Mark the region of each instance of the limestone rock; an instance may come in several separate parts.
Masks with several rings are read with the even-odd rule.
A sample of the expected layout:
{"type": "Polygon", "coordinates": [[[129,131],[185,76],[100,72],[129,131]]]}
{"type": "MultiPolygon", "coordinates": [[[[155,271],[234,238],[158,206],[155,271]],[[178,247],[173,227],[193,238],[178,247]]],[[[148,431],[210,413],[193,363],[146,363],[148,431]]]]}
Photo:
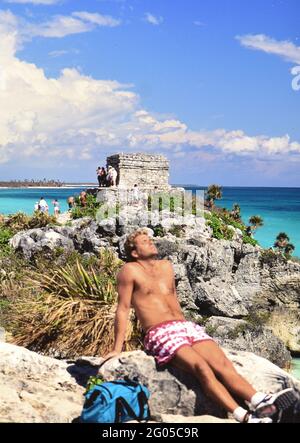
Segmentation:
{"type": "Polygon", "coordinates": [[[291,356],[282,340],[275,336],[269,328],[253,324],[246,321],[222,317],[217,317],[211,316],[205,325],[206,332],[214,338],[215,338],[220,345],[233,350],[244,351],[248,351],[265,358],[282,368],[286,368],[290,366],[291,360],[291,356]]]}
{"type": "MultiPolygon", "coordinates": [[[[226,414],[206,397],[199,386],[198,381],[189,375],[169,366],[167,368],[157,370],[154,359],[150,356],[146,355],[143,351],[135,351],[133,352],[123,353],[119,356],[108,361],[101,367],[100,374],[108,380],[111,380],[126,376],[132,377],[138,377],[139,381],[147,386],[151,393],[150,405],[154,419],[159,421],[160,414],[166,414],[190,416],[207,414],[224,418],[226,414]]],[[[229,350],[225,349],[224,351],[235,366],[238,372],[243,376],[258,390],[265,392],[276,392],[282,387],[277,378],[279,375],[291,380],[298,386],[300,383],[286,372],[267,360],[263,358],[248,352],[229,350]]]]}
{"type": "Polygon", "coordinates": [[[4,328],[0,327],[0,342],[5,342],[5,335],[6,333],[4,328]]]}
{"type": "Polygon", "coordinates": [[[22,231],[14,236],[10,241],[10,245],[17,251],[21,251],[26,258],[30,259],[35,253],[45,251],[53,250],[58,247],[62,248],[66,250],[73,250],[74,246],[72,240],[62,235],[51,228],[40,228],[36,229],[32,229],[27,231],[22,231]]]}
{"type": "MultiPolygon", "coordinates": [[[[81,412],[84,401],[85,386],[89,376],[95,376],[103,359],[94,357],[82,357],[76,361],[64,361],[40,355],[24,348],[0,342],[0,383],[1,387],[0,406],[0,422],[66,423],[77,419],[81,412]]],[[[226,419],[226,414],[204,395],[197,380],[187,373],[181,372],[170,367],[157,370],[154,359],[141,351],[135,351],[122,354],[106,362],[100,369],[100,373],[107,380],[116,380],[127,375],[132,378],[136,376],[143,383],[148,387],[151,393],[150,404],[153,420],[157,422],[188,422],[192,423],[218,421],[217,418],[226,419]]],[[[275,392],[281,388],[279,375],[299,386],[299,382],[276,366],[264,359],[248,352],[224,350],[238,371],[258,390],[266,392],[275,392]]]]}
{"type": "Polygon", "coordinates": [[[7,343],[0,343],[0,384],[1,388],[0,405],[0,422],[31,422],[35,423],[42,422],[52,422],[56,423],[65,422],[70,422],[81,413],[84,388],[77,383],[68,370],[71,366],[65,362],[42,356],[24,348],[15,346],[7,343]]]}

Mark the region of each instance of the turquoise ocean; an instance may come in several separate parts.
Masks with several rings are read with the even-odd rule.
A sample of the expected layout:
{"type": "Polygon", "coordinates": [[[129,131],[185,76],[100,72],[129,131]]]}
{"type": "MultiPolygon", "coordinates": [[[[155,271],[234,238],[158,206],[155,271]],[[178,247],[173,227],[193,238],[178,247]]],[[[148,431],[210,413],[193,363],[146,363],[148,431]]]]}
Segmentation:
{"type": "MultiPolygon", "coordinates": [[[[279,232],[286,232],[290,238],[290,242],[294,244],[295,248],[294,255],[300,257],[300,188],[281,188],[249,187],[223,187],[223,198],[215,203],[219,206],[231,209],[234,203],[238,203],[241,208],[241,213],[243,221],[247,223],[250,216],[255,215],[260,215],[264,221],[264,226],[258,229],[255,237],[263,247],[270,247],[274,244],[275,239],[279,232]]],[[[53,213],[53,208],[52,201],[56,198],[59,202],[62,213],[68,209],[67,202],[67,198],[72,195],[79,195],[80,191],[87,188],[83,185],[82,187],[70,188],[4,188],[0,189],[0,214],[10,214],[22,211],[28,214],[33,214],[34,204],[43,196],[48,203],[50,209],[50,213],[53,213]]],[[[293,372],[300,380],[300,359],[293,359],[293,372]]],[[[194,191],[199,190],[205,190],[205,187],[192,185],[181,185],[176,186],[183,186],[188,190],[194,191]]]]}

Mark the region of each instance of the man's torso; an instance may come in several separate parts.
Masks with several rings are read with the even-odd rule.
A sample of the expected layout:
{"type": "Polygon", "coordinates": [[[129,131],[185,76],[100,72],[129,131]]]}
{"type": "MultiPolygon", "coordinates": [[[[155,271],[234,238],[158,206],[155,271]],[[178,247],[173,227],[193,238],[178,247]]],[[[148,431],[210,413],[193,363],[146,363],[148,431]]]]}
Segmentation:
{"type": "Polygon", "coordinates": [[[138,262],[133,262],[129,264],[134,270],[134,287],[132,295],[132,305],[144,331],[162,322],[170,320],[184,320],[183,314],[174,308],[174,300],[176,296],[174,288],[174,277],[169,265],[166,260],[158,260],[152,272],[146,269],[138,262]]]}

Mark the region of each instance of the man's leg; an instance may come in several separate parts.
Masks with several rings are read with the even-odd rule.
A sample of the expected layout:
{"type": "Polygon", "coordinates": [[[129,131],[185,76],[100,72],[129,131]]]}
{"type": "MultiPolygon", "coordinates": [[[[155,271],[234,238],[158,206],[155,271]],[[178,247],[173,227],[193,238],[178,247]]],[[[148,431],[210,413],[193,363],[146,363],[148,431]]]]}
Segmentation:
{"type": "Polygon", "coordinates": [[[177,351],[175,357],[170,362],[171,365],[179,369],[192,374],[198,379],[204,392],[211,398],[228,412],[232,412],[239,406],[224,386],[217,379],[213,371],[206,361],[190,346],[184,346],[177,351]]]}
{"type": "Polygon", "coordinates": [[[225,355],[221,348],[216,343],[211,340],[195,343],[192,347],[197,353],[210,367],[219,380],[220,379],[230,392],[235,394],[241,398],[248,401],[255,412],[256,416],[272,416],[276,413],[280,413],[295,403],[296,397],[292,388],[285,389],[273,394],[268,394],[255,391],[253,387],[236,371],[232,363],[225,355]]]}
{"type": "Polygon", "coordinates": [[[242,399],[250,402],[256,391],[235,369],[231,361],[226,356],[220,347],[212,340],[207,340],[205,341],[196,343],[192,345],[192,349],[207,363],[219,380],[221,380],[228,390],[238,396],[242,399]]]}

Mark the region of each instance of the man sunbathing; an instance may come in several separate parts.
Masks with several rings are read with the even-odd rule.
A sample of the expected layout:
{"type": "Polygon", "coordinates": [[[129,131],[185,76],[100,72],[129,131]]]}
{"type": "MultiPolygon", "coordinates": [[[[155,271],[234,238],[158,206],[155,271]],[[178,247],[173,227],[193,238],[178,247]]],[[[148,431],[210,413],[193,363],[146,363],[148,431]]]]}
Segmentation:
{"type": "Polygon", "coordinates": [[[286,389],[272,395],[256,391],[237,371],[214,340],[205,332],[204,328],[190,321],[186,321],[177,298],[172,263],[168,260],[159,260],[157,249],[147,228],[140,228],[128,236],[124,246],[129,263],[124,264],[117,276],[118,302],[115,320],[115,341],[113,351],[105,356],[105,360],[118,355],[122,350],[126,332],[130,308],[133,307],[145,333],[144,345],[146,349],[156,360],[157,364],[161,366],[168,363],[195,376],[199,381],[204,392],[228,412],[232,413],[235,419],[240,422],[257,423],[271,423],[273,416],[291,405],[295,399],[292,389],[286,389]],[[247,402],[250,406],[248,411],[239,405],[231,394],[247,402]]]}

